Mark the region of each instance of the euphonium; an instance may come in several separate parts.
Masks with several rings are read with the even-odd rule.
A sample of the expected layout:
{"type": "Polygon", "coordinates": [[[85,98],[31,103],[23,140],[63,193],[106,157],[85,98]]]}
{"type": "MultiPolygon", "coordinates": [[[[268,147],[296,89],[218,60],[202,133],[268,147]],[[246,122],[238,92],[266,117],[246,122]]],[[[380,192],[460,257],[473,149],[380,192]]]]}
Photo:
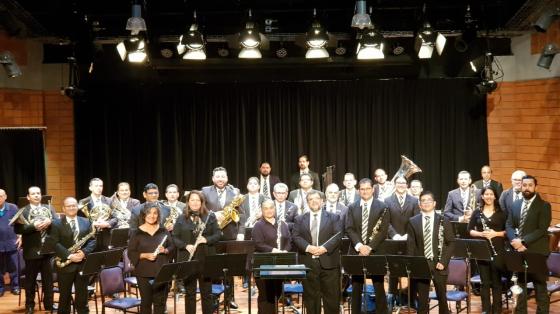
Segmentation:
{"type": "Polygon", "coordinates": [[[390,185],[386,191],[385,191],[384,195],[388,196],[392,195],[395,191],[395,182],[398,177],[403,177],[407,179],[414,174],[422,171],[422,169],[418,166],[411,160],[405,156],[401,154],[401,164],[399,168],[391,180],[390,185]]]}
{"type": "Polygon", "coordinates": [[[243,202],[245,198],[245,196],[241,194],[238,194],[232,201],[232,202],[224,207],[222,212],[223,216],[223,220],[220,222],[219,227],[221,229],[225,228],[229,223],[234,222],[239,222],[239,214],[236,208],[240,206],[243,202]]]}

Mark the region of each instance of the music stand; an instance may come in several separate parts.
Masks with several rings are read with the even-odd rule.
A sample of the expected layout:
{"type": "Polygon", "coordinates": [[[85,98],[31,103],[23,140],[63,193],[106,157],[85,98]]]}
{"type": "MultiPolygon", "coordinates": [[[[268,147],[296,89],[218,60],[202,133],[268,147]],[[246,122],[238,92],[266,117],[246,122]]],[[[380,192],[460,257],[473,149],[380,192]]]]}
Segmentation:
{"type": "MultiPolygon", "coordinates": [[[[228,282],[228,276],[243,276],[247,273],[246,266],[247,254],[220,254],[216,255],[212,255],[206,256],[204,266],[203,274],[208,277],[215,279],[224,279],[224,286],[227,286],[228,282]]],[[[230,313],[229,304],[229,297],[226,292],[224,299],[224,313],[230,313]]],[[[250,293],[248,293],[248,299],[250,304],[250,293]]],[[[230,283],[230,288],[233,289],[233,283],[230,283]]],[[[250,310],[250,305],[249,306],[249,312],[250,310]]]]}
{"type": "Polygon", "coordinates": [[[541,254],[535,253],[526,252],[506,251],[505,254],[506,267],[509,271],[518,273],[523,272],[524,276],[524,292],[526,300],[527,298],[527,279],[528,273],[537,274],[548,274],[548,268],[546,262],[547,256],[541,254]]]}
{"type": "Polygon", "coordinates": [[[109,249],[118,248],[122,248],[127,247],[129,238],[129,234],[130,230],[129,228],[119,228],[117,229],[111,229],[110,238],[110,242],[108,247],[109,249]]]}
{"type": "MultiPolygon", "coordinates": [[[[228,241],[219,241],[216,245],[216,250],[218,253],[237,254],[247,254],[247,259],[246,263],[247,269],[246,274],[243,275],[249,274],[247,296],[248,294],[248,310],[250,314],[251,308],[251,272],[251,257],[254,251],[254,242],[251,240],[238,241],[234,240],[228,241]]],[[[233,286],[230,288],[233,289],[233,286]]]]}
{"type": "Polygon", "coordinates": [[[388,239],[381,242],[381,243],[377,252],[375,253],[378,255],[405,255],[407,251],[407,240],[396,240],[388,239]]]}
{"type": "Polygon", "coordinates": [[[91,253],[87,255],[86,261],[83,266],[80,272],[80,275],[94,275],[98,273],[105,268],[109,268],[117,266],[122,258],[122,254],[124,249],[116,249],[91,253]]]}
{"type": "MultiPolygon", "coordinates": [[[[342,268],[344,273],[354,276],[363,276],[364,280],[364,284],[362,294],[362,306],[367,299],[367,285],[366,283],[367,275],[386,275],[387,271],[387,263],[386,256],[382,255],[372,255],[368,256],[354,255],[343,255],[341,261],[342,268]]],[[[351,292],[354,293],[354,290],[351,292]]]]}
{"type": "Polygon", "coordinates": [[[470,236],[468,230],[468,223],[455,221],[451,221],[452,227],[452,229],[456,238],[456,239],[463,238],[461,239],[470,238],[470,236]]]}
{"type": "Polygon", "coordinates": [[[427,259],[423,256],[390,255],[386,255],[389,271],[390,273],[399,277],[405,277],[408,279],[407,296],[407,301],[408,313],[411,313],[411,279],[431,279],[431,273],[427,259]]]}
{"type": "MultiPolygon", "coordinates": [[[[281,298],[284,298],[284,280],[301,279],[305,279],[306,275],[305,271],[303,278],[298,275],[298,269],[301,274],[301,268],[290,270],[289,266],[297,266],[297,254],[294,252],[290,252],[286,253],[253,253],[253,277],[263,277],[267,279],[282,279],[281,292],[281,298]],[[280,274],[273,274],[275,264],[276,265],[284,265],[289,267],[281,267],[276,269],[280,274]]],[[[278,313],[278,300],[275,295],[275,313],[278,313]]],[[[282,306],[282,311],[284,314],[284,303],[282,306]]]]}
{"type": "MultiPolygon", "coordinates": [[[[159,270],[157,274],[152,283],[152,285],[167,283],[171,282],[179,278],[179,279],[186,278],[195,274],[199,272],[199,266],[198,261],[190,261],[192,262],[187,262],[171,263],[163,265],[159,270]]],[[[177,299],[177,287],[175,287],[173,293],[174,291],[174,308],[173,313],[176,313],[177,299]]]]}
{"type": "Polygon", "coordinates": [[[245,228],[244,239],[245,241],[252,240],[252,232],[253,228],[251,227],[249,228],[245,228]]]}

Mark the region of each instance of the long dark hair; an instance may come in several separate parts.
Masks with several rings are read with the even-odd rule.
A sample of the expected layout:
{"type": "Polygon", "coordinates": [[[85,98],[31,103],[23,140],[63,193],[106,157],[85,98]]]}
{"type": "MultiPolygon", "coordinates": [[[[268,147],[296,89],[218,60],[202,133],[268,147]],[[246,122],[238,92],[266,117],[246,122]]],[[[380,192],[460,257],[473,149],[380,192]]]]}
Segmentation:
{"type": "Polygon", "coordinates": [[[502,211],[502,210],[499,203],[499,197],[496,190],[492,187],[490,187],[492,186],[482,187],[480,197],[481,211],[481,213],[484,207],[485,203],[485,202],[483,198],[484,193],[488,190],[491,190],[493,193],[495,197],[493,204],[495,212],[499,212],[502,211]]]}
{"type": "Polygon", "coordinates": [[[145,222],[145,218],[148,214],[149,212],[152,208],[156,208],[157,218],[158,224],[160,221],[161,213],[159,204],[156,202],[146,202],[143,207],[140,213],[140,216],[139,216],[141,224],[144,224],[145,222]]]}
{"type": "Polygon", "coordinates": [[[186,201],[187,205],[184,210],[184,213],[187,218],[191,217],[193,211],[189,208],[188,203],[190,199],[193,195],[198,195],[198,196],[201,201],[201,207],[199,211],[200,215],[201,216],[205,216],[208,214],[208,210],[206,206],[206,199],[204,195],[201,191],[197,190],[193,190],[188,193],[186,197],[186,201]]]}

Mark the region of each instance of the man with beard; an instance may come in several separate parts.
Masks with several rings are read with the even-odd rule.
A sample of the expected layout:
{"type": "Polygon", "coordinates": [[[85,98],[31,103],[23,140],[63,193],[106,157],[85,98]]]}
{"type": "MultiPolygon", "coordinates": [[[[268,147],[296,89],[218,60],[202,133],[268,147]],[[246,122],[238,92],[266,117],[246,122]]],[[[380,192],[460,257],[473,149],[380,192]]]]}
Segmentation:
{"type": "MultiPolygon", "coordinates": [[[[548,228],[551,222],[551,204],[545,201],[536,193],[537,179],[530,175],[525,175],[522,179],[522,191],[523,199],[515,202],[509,215],[506,222],[506,227],[507,235],[511,245],[515,251],[520,252],[536,253],[542,255],[542,264],[538,265],[533,264],[530,268],[543,271],[528,274],[527,281],[533,283],[536,293],[537,313],[548,313],[549,309],[550,299],[547,290],[547,281],[548,277],[546,259],[549,254],[548,228]]],[[[517,299],[516,313],[527,313],[527,297],[523,291],[517,299]]],[[[524,292],[526,284],[523,276],[519,276],[520,286],[524,292]]]]}
{"type": "Polygon", "coordinates": [[[309,163],[310,165],[309,159],[307,155],[301,155],[298,159],[298,163],[299,171],[291,176],[290,187],[293,191],[299,187],[300,177],[304,174],[308,174],[311,178],[313,185],[313,189],[317,190],[321,189],[318,173],[314,172],[309,169],[309,163]]]}
{"type": "Polygon", "coordinates": [[[259,170],[260,174],[260,194],[264,195],[267,199],[274,199],[273,190],[274,192],[274,186],[278,183],[280,183],[280,179],[277,176],[271,175],[271,167],[270,163],[265,161],[261,163],[259,170]]]}
{"type": "Polygon", "coordinates": [[[506,215],[509,215],[513,207],[514,202],[523,199],[522,192],[522,178],[527,174],[521,170],[517,170],[512,173],[511,178],[512,187],[501,194],[499,198],[499,202],[501,209],[505,211],[506,215]]]}
{"type": "MultiPolygon", "coordinates": [[[[308,192],[309,193],[312,191],[316,191],[312,188],[314,184],[312,176],[309,174],[302,174],[300,177],[299,184],[300,188],[290,192],[288,199],[299,207],[298,215],[309,211],[308,203],[306,200],[308,192]]],[[[318,191],[322,198],[324,196],[322,192],[318,191]]]]}
{"type": "Polygon", "coordinates": [[[374,178],[377,183],[374,186],[374,198],[376,198],[382,201],[389,196],[393,189],[393,185],[392,182],[387,181],[387,175],[384,169],[379,168],[375,170],[374,174],[374,178]]]}

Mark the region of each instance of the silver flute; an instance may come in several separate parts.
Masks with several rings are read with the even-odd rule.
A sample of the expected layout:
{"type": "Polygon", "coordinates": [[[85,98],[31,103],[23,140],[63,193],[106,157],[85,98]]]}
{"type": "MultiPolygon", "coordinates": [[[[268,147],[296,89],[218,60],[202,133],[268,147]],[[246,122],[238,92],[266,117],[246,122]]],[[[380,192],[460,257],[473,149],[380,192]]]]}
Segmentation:
{"type": "Polygon", "coordinates": [[[156,248],[153,253],[154,256],[157,256],[159,253],[159,248],[164,244],[167,239],[167,235],[166,234],[161,242],[156,248]]]}

